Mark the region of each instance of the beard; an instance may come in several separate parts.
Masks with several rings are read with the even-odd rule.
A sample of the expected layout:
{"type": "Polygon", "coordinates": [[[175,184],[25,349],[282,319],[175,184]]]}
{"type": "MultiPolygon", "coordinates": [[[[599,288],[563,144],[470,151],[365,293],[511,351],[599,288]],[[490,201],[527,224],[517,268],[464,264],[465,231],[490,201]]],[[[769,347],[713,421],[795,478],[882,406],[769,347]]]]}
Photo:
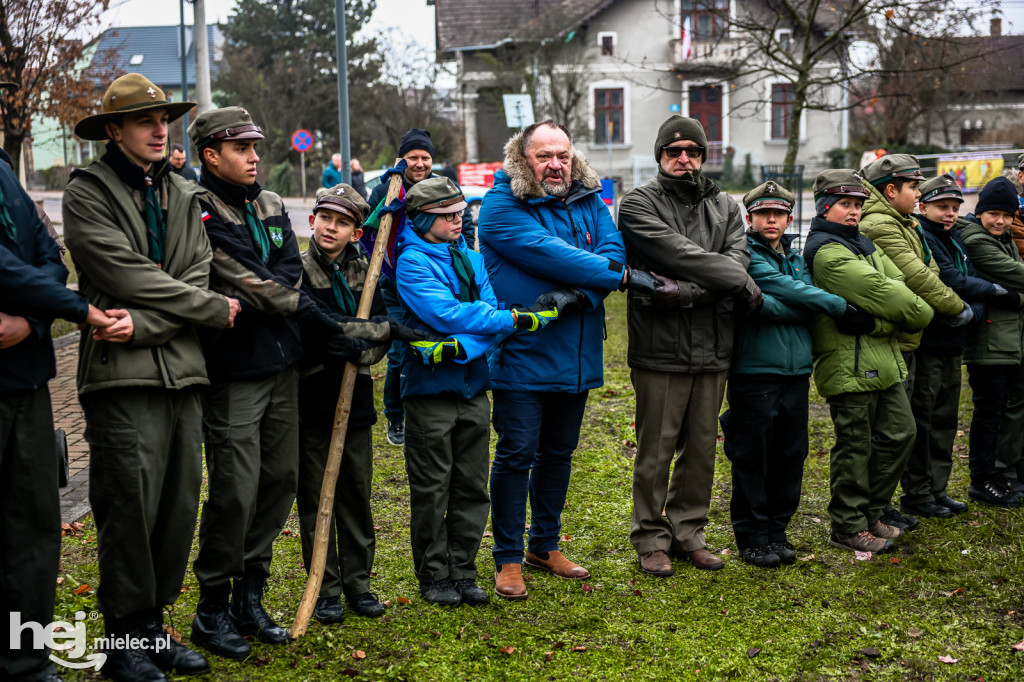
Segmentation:
{"type": "Polygon", "coordinates": [[[554,196],[561,196],[566,192],[569,186],[569,182],[562,180],[558,182],[542,181],[541,185],[547,195],[554,196]]]}

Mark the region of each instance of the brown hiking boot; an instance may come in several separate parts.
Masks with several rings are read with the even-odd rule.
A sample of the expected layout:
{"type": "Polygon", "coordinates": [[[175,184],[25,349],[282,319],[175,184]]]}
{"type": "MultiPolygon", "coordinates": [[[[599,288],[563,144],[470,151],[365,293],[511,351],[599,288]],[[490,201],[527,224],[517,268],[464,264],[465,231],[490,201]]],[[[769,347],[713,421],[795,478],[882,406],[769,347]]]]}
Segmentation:
{"type": "Polygon", "coordinates": [[[905,532],[895,526],[888,525],[879,520],[869,527],[869,531],[878,538],[895,539],[901,536],[905,532]]]}
{"type": "Polygon", "coordinates": [[[658,577],[669,577],[675,574],[668,555],[665,550],[658,550],[639,555],[639,563],[643,571],[651,575],[658,577]]]}
{"type": "Polygon", "coordinates": [[[495,577],[495,591],[497,595],[509,600],[523,600],[527,598],[528,594],[522,574],[522,568],[520,563],[508,563],[496,566],[495,577]]]}
{"type": "Polygon", "coordinates": [[[829,544],[837,548],[863,552],[882,553],[892,549],[893,545],[890,541],[877,537],[868,531],[862,531],[858,533],[850,534],[843,534],[833,531],[829,540],[829,544]]]}
{"type": "Polygon", "coordinates": [[[547,571],[561,578],[568,579],[587,579],[591,574],[584,568],[566,559],[560,551],[554,550],[546,553],[536,554],[527,550],[525,557],[525,563],[529,566],[547,571]]]}
{"type": "Polygon", "coordinates": [[[724,562],[709,552],[706,547],[702,547],[695,550],[685,553],[696,568],[704,570],[718,570],[724,567],[724,562]]]}

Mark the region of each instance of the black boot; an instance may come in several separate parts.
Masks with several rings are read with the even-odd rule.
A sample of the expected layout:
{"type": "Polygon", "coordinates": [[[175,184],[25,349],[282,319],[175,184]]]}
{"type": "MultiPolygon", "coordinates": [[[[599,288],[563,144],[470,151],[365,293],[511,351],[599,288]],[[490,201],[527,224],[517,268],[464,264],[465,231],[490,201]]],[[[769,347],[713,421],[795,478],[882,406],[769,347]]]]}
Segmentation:
{"type": "Polygon", "coordinates": [[[138,640],[144,637],[142,622],[143,614],[135,614],[121,619],[111,619],[107,622],[106,631],[108,641],[105,650],[107,658],[102,667],[103,674],[116,682],[166,682],[166,676],[150,659],[146,652],[140,648],[131,648],[130,644],[139,644],[138,640]]]}
{"type": "Polygon", "coordinates": [[[163,671],[174,671],[183,675],[198,675],[210,672],[210,665],[206,658],[201,654],[186,647],[174,639],[163,627],[163,616],[162,609],[157,608],[146,611],[143,623],[143,636],[150,641],[149,647],[146,651],[151,661],[163,671]]]}
{"type": "Polygon", "coordinates": [[[262,606],[261,600],[266,584],[266,576],[250,570],[242,579],[233,581],[231,604],[231,615],[240,633],[252,637],[261,642],[280,646],[288,641],[288,633],[273,621],[262,606]]]}
{"type": "Polygon", "coordinates": [[[251,652],[251,645],[242,637],[229,613],[229,586],[225,585],[211,588],[201,588],[200,596],[190,638],[192,642],[219,656],[232,659],[245,659],[251,652]]]}

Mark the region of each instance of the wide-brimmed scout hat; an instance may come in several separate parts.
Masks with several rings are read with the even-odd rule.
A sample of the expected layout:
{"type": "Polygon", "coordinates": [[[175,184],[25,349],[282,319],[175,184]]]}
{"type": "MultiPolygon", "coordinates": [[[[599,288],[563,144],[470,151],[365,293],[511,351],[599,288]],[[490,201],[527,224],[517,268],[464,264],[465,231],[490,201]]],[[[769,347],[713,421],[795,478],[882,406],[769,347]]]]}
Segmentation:
{"type": "Polygon", "coordinates": [[[911,154],[891,154],[879,158],[861,169],[860,173],[868,183],[876,186],[890,181],[896,178],[924,181],[926,177],[921,173],[919,161],[911,154]]]}
{"type": "Polygon", "coordinates": [[[216,142],[227,140],[265,139],[262,129],[254,123],[251,116],[247,110],[239,106],[233,106],[209,110],[197,116],[188,129],[188,135],[193,141],[197,149],[202,149],[216,142]]]}
{"type": "Polygon", "coordinates": [[[139,73],[129,73],[114,80],[105,93],[101,101],[100,113],[83,118],[75,124],[74,132],[78,137],[87,140],[105,140],[109,137],[105,128],[106,124],[115,117],[149,109],[166,109],[169,122],[178,119],[198,104],[194,102],[168,102],[163,91],[139,73]]]}
{"type": "Polygon", "coordinates": [[[779,209],[792,213],[795,197],[791,192],[774,181],[768,181],[751,190],[743,196],[743,203],[749,214],[760,210],[773,209],[779,209]]]}
{"type": "Polygon", "coordinates": [[[370,213],[370,207],[360,194],[350,185],[344,183],[340,183],[330,188],[322,188],[317,192],[313,209],[314,214],[321,210],[329,210],[347,216],[353,220],[357,226],[362,225],[370,213]]]}
{"type": "Polygon", "coordinates": [[[441,176],[425,179],[413,185],[406,195],[405,204],[406,213],[411,217],[418,213],[446,214],[462,212],[468,205],[460,188],[449,178],[441,176]]]}
{"type": "Polygon", "coordinates": [[[921,193],[920,203],[925,203],[937,201],[945,199],[953,199],[963,203],[963,197],[961,188],[954,178],[949,174],[942,174],[923,183],[918,188],[921,193]]]}
{"type": "Polygon", "coordinates": [[[813,186],[813,195],[816,200],[828,195],[849,196],[866,198],[870,195],[861,182],[860,177],[851,169],[829,169],[819,173],[813,186]]]}

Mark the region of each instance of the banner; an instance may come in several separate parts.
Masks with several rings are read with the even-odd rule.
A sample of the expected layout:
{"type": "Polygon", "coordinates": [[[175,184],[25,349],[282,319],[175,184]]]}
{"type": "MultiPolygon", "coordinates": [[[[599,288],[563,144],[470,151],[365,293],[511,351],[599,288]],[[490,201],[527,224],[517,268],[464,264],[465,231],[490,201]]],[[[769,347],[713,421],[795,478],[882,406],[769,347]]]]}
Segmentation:
{"type": "Polygon", "coordinates": [[[458,168],[459,184],[464,185],[477,186],[491,188],[494,184],[493,176],[496,171],[500,170],[502,166],[502,162],[494,162],[490,163],[465,163],[459,164],[458,168]]]}
{"type": "Polygon", "coordinates": [[[975,156],[962,156],[942,156],[937,159],[937,170],[938,174],[948,173],[954,177],[963,191],[968,192],[977,192],[990,180],[1001,175],[1003,170],[1004,162],[1001,156],[990,158],[979,158],[975,156]]]}

